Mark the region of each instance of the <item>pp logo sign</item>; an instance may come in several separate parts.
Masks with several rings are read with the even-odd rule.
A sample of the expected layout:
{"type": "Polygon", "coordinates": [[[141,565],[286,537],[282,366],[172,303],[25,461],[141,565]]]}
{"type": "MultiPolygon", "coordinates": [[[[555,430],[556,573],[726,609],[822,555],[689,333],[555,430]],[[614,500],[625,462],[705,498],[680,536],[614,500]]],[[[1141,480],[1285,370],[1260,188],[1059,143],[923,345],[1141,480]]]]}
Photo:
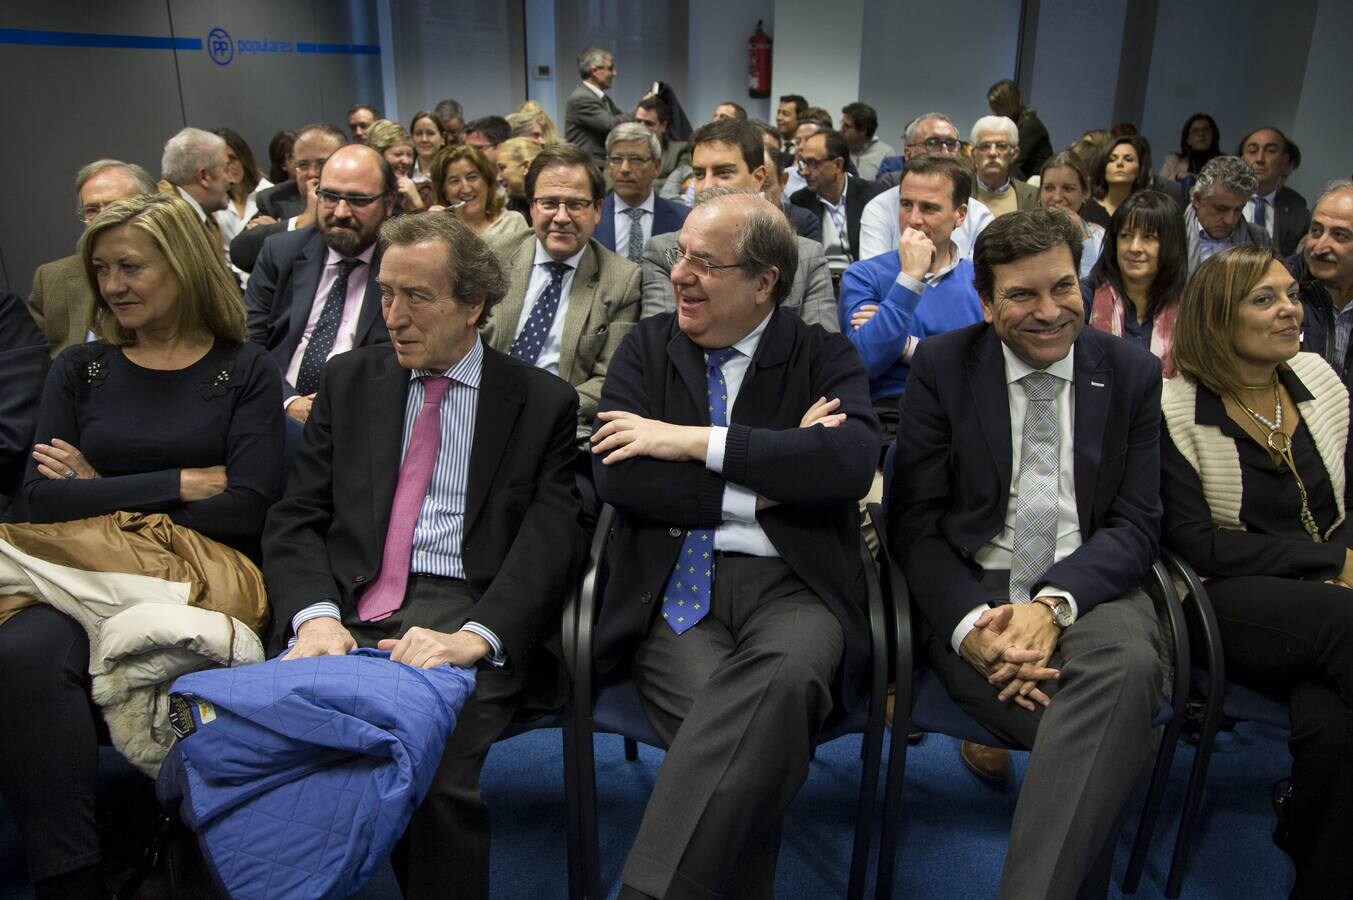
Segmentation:
{"type": "Polygon", "coordinates": [[[232,61],[234,54],[234,42],[228,32],[218,27],[211,30],[207,38],[208,51],[211,59],[218,65],[225,66],[232,61]]]}

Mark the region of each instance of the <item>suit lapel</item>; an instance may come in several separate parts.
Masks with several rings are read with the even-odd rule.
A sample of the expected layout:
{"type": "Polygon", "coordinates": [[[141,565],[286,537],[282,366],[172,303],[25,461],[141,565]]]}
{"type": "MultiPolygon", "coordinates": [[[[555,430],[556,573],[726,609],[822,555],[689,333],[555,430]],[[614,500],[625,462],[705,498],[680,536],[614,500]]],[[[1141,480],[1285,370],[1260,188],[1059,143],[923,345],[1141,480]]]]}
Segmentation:
{"type": "Polygon", "coordinates": [[[1102,457],[1104,435],[1109,411],[1112,407],[1113,375],[1111,368],[1103,365],[1103,352],[1090,341],[1080,339],[1075,345],[1074,480],[1079,521],[1082,534],[1087,535],[1091,526],[1097,475],[1102,457]]]}
{"type": "Polygon", "coordinates": [[[502,356],[486,348],[484,354],[481,380],[469,466],[465,533],[469,534],[485,503],[499,464],[506,454],[515,423],[526,399],[526,392],[518,373],[502,356]]]}
{"type": "Polygon", "coordinates": [[[615,231],[614,227],[615,207],[614,193],[608,193],[604,199],[599,221],[593,235],[596,240],[608,249],[615,251],[615,231]]]}
{"type": "MultiPolygon", "coordinates": [[[[692,408],[696,410],[697,416],[694,424],[709,424],[705,352],[696,345],[678,328],[674,317],[671,326],[671,337],[668,344],[668,356],[680,380],[687,390],[692,408]]],[[[680,422],[678,417],[672,416],[669,408],[669,416],[680,422]]]]}
{"type": "Polygon", "coordinates": [[[395,354],[391,352],[381,373],[370,379],[365,399],[368,405],[365,414],[368,429],[369,455],[371,462],[371,491],[375,527],[383,542],[388,525],[401,462],[402,439],[410,371],[398,365],[395,354]]]}
{"type": "Polygon", "coordinates": [[[989,450],[1000,486],[998,495],[1005,498],[1007,503],[1014,474],[1010,412],[1004,360],[999,339],[989,325],[972,347],[968,363],[968,379],[972,402],[989,450]]]}
{"type": "Polygon", "coordinates": [[[532,271],[537,237],[532,233],[525,236],[507,258],[510,286],[508,292],[493,311],[492,317],[484,332],[486,344],[501,352],[507,352],[510,346],[522,313],[532,271]]]}
{"type": "Polygon", "coordinates": [[[319,233],[315,232],[305,244],[301,254],[294,265],[291,292],[290,325],[288,331],[288,352],[293,353],[298,345],[311,311],[317,288],[322,276],[326,248],[319,233]]]}
{"type": "Polygon", "coordinates": [[[574,373],[577,348],[594,304],[598,303],[599,259],[602,248],[592,239],[581,257],[570,288],[561,337],[559,376],[574,385],[583,380],[582,373],[574,373]]]}
{"type": "Polygon", "coordinates": [[[358,317],[354,346],[363,346],[374,324],[380,316],[381,307],[379,286],[377,282],[381,259],[379,247],[373,255],[369,266],[367,283],[358,317]]]}
{"type": "Polygon", "coordinates": [[[777,309],[772,312],[730,415],[730,421],[756,426],[768,424],[757,418],[780,409],[783,401],[784,378],[777,375],[766,374],[784,367],[794,342],[791,321],[777,309]]]}

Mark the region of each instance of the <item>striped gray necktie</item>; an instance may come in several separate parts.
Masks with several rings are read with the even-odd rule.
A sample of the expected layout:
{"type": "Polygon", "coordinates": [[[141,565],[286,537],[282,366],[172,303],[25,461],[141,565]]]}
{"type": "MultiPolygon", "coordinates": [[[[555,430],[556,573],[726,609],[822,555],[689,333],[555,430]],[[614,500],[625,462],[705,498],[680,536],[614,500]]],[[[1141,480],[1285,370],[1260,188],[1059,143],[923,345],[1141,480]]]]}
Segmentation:
{"type": "Polygon", "coordinates": [[[646,211],[641,208],[632,207],[623,211],[631,218],[628,236],[627,257],[631,262],[640,263],[642,258],[644,242],[642,226],[642,218],[646,211]]]}
{"type": "Polygon", "coordinates": [[[1054,398],[1057,377],[1044,372],[1033,372],[1019,380],[1029,400],[1023,426],[1021,459],[1018,476],[1018,498],[1010,580],[1010,601],[1016,603],[1029,602],[1031,589],[1053,564],[1056,540],[1059,497],[1059,425],[1054,398]]]}

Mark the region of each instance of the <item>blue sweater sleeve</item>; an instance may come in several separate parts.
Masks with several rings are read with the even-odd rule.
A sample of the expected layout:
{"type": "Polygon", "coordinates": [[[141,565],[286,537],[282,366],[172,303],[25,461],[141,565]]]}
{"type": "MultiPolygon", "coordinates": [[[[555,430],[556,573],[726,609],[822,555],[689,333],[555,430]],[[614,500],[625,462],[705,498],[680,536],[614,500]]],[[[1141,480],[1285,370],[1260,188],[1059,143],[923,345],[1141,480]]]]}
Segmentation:
{"type": "Polygon", "coordinates": [[[900,362],[908,340],[916,328],[915,314],[922,295],[893,279],[884,292],[876,283],[871,268],[857,263],[846,270],[842,277],[839,307],[842,333],[848,336],[864,363],[871,381],[878,378],[900,362]],[[862,305],[877,304],[879,308],[872,318],[857,329],[850,328],[851,317],[862,305]]]}

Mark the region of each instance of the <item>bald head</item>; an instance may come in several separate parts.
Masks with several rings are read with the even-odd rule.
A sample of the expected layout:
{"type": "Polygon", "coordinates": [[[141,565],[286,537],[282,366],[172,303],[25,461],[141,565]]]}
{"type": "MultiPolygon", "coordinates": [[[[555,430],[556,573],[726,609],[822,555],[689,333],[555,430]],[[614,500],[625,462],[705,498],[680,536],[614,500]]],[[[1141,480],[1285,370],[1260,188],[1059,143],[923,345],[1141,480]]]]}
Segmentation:
{"type": "Polygon", "coordinates": [[[325,243],[344,256],[356,256],[375,242],[380,226],[391,214],[395,200],[395,177],[389,165],[377,151],[365,145],[351,144],[334,151],[325,164],[320,175],[318,188],[317,223],[325,243]]]}

